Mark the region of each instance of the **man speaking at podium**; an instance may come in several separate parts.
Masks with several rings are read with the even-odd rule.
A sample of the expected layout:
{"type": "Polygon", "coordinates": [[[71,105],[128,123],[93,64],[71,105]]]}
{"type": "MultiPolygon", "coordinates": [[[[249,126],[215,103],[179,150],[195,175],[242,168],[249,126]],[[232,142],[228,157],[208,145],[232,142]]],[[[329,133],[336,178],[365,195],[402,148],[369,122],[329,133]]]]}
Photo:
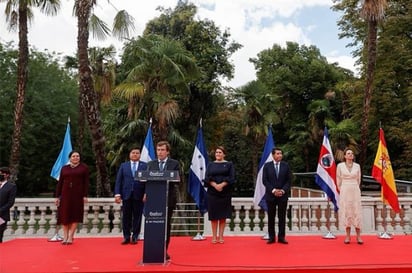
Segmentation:
{"type": "MultiPolygon", "coordinates": [[[[166,141],[159,141],[156,146],[156,151],[157,159],[153,160],[148,163],[148,170],[158,170],[162,171],[166,170],[173,171],[171,170],[180,171],[179,162],[169,157],[170,149],[170,144],[166,141]]],[[[166,243],[166,250],[167,250],[170,242],[171,226],[171,220],[173,212],[176,206],[177,200],[177,183],[169,183],[168,202],[167,220],[166,243]]],[[[168,260],[171,258],[167,252],[166,255],[166,259],[168,260]]],[[[151,198],[148,195],[147,198],[151,198]]]]}

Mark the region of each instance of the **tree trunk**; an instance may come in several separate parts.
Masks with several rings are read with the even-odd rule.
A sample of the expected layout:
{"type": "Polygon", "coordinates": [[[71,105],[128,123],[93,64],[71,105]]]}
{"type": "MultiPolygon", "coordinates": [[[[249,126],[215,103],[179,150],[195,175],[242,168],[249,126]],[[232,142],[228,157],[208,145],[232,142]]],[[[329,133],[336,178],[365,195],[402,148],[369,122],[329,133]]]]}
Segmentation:
{"type": "Polygon", "coordinates": [[[88,0],[76,0],[78,23],[78,49],[79,71],[79,78],[81,102],[84,110],[85,110],[87,119],[91,133],[92,141],[92,145],[96,160],[96,191],[97,197],[108,196],[112,195],[106,162],[105,153],[105,139],[102,128],[100,112],[97,103],[97,99],[93,84],[92,74],[89,63],[88,48],[89,29],[88,28],[90,13],[93,3],[92,1],[88,0]]]}
{"type": "Polygon", "coordinates": [[[21,140],[21,134],[23,122],[23,111],[25,99],[25,95],[28,76],[28,58],[29,54],[28,49],[28,38],[27,15],[27,1],[19,1],[19,47],[18,68],[18,72],[16,92],[16,98],[14,114],[14,128],[12,138],[12,143],[9,164],[11,172],[11,180],[16,182],[17,178],[20,160],[21,140]]]}
{"type": "Polygon", "coordinates": [[[370,105],[372,97],[374,74],[375,67],[376,63],[376,56],[377,52],[376,48],[377,42],[377,20],[368,20],[368,27],[367,64],[366,80],[364,96],[364,103],[362,123],[361,130],[361,154],[359,162],[363,169],[364,165],[365,167],[366,160],[368,141],[368,127],[369,119],[370,105]]]}

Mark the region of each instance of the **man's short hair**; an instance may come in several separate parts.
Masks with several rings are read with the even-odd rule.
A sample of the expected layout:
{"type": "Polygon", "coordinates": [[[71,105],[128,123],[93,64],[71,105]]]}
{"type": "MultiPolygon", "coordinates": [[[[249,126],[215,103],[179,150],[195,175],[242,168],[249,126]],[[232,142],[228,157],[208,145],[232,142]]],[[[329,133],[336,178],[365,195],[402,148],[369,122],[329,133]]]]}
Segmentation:
{"type": "Polygon", "coordinates": [[[0,171],[1,173],[10,175],[10,169],[7,167],[0,167],[0,171]]]}

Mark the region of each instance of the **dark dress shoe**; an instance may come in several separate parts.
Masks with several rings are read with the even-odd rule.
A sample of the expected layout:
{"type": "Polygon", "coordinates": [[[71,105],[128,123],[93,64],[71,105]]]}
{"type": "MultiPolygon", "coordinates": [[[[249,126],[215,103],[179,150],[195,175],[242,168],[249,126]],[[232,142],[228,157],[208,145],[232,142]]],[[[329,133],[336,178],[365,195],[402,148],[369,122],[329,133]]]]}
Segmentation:
{"type": "Polygon", "coordinates": [[[138,240],[136,238],[132,238],[131,243],[132,244],[134,245],[138,243],[138,240]]]}
{"type": "Polygon", "coordinates": [[[122,245],[126,245],[130,243],[130,240],[124,239],[121,243],[122,245]]]}
{"type": "Polygon", "coordinates": [[[275,239],[271,238],[270,237],[267,241],[267,244],[271,244],[275,243],[275,239]]]}
{"type": "Polygon", "coordinates": [[[284,239],[279,239],[278,242],[282,244],[289,244],[287,243],[289,242],[284,239]]]}

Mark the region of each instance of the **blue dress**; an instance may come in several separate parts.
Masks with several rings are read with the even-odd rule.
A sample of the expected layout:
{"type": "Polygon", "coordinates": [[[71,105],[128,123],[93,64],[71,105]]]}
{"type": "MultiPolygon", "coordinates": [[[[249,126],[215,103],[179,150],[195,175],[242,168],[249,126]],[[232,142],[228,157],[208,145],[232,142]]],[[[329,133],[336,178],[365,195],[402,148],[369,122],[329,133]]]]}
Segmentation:
{"type": "Polygon", "coordinates": [[[218,220],[227,218],[231,218],[232,214],[232,206],[231,202],[232,192],[233,185],[235,181],[235,173],[233,163],[228,161],[216,162],[216,161],[208,164],[205,177],[205,184],[209,190],[207,190],[208,214],[209,220],[218,220]],[[217,191],[214,187],[209,184],[213,181],[219,184],[223,182],[228,183],[221,192],[217,191]]]}

